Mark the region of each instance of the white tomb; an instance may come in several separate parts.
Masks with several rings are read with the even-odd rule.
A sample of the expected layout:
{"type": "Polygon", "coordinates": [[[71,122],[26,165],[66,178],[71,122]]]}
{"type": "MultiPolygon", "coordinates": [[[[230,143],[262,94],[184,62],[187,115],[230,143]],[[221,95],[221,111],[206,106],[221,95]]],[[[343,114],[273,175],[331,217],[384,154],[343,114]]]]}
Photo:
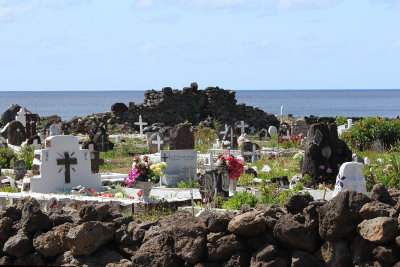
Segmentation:
{"type": "Polygon", "coordinates": [[[62,135],[61,134],[61,126],[58,124],[54,124],[50,126],[49,132],[50,136],[62,135]]]}
{"type": "Polygon", "coordinates": [[[352,190],[361,193],[367,193],[366,186],[366,182],[363,174],[364,164],[356,162],[347,162],[342,164],[339,170],[336,180],[335,188],[333,194],[333,198],[340,192],[348,190],[352,190]]]}
{"type": "Polygon", "coordinates": [[[161,161],[166,162],[167,164],[167,168],[161,180],[162,184],[168,186],[175,186],[181,181],[187,182],[189,178],[193,181],[196,180],[197,166],[197,150],[186,149],[184,150],[161,150],[161,161]]]}
{"type": "Polygon", "coordinates": [[[17,114],[15,120],[19,121],[25,128],[26,126],[26,112],[25,108],[21,108],[17,114]]]}
{"type": "Polygon", "coordinates": [[[278,134],[277,129],[275,126],[271,126],[268,128],[268,132],[270,136],[277,135],[278,134]]]}
{"type": "Polygon", "coordinates": [[[31,178],[24,178],[23,183],[23,191],[42,193],[57,193],[70,192],[72,188],[81,185],[85,187],[94,189],[100,193],[102,186],[100,173],[91,173],[91,158],[88,150],[79,148],[78,138],[74,136],[64,136],[60,135],[46,138],[46,148],[41,150],[35,150],[34,154],[33,169],[34,176],[31,178]]]}

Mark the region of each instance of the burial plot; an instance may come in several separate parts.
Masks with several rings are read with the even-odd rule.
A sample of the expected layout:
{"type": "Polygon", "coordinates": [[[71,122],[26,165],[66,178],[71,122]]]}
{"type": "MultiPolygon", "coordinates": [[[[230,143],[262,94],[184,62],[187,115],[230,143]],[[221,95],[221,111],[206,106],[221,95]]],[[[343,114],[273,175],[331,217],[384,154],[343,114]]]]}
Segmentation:
{"type": "Polygon", "coordinates": [[[306,135],[308,130],[308,125],[306,121],[302,118],[301,118],[294,120],[292,124],[292,134],[295,136],[297,136],[301,134],[306,135]]]}
{"type": "Polygon", "coordinates": [[[225,168],[218,168],[214,170],[209,170],[202,174],[198,181],[200,187],[199,190],[201,194],[203,199],[206,198],[210,200],[214,198],[214,196],[218,196],[229,197],[229,189],[230,179],[228,170],[225,168]]]}
{"type": "Polygon", "coordinates": [[[13,166],[14,168],[15,180],[20,180],[24,178],[26,173],[27,173],[26,166],[26,164],[24,160],[19,160],[15,162],[14,162],[13,166]]]}
{"type": "Polygon", "coordinates": [[[162,184],[168,186],[176,186],[180,181],[189,182],[189,176],[192,181],[196,181],[197,165],[197,150],[161,150],[161,161],[166,162],[167,164],[167,169],[161,179],[162,184]]]}
{"type": "Polygon", "coordinates": [[[25,129],[20,121],[11,121],[8,127],[8,143],[12,145],[19,146],[26,140],[26,136],[25,129]]]}
{"type": "Polygon", "coordinates": [[[61,193],[65,191],[69,192],[71,189],[80,185],[94,189],[99,192],[101,191],[101,178],[100,174],[95,174],[91,173],[91,158],[88,149],[80,149],[78,139],[73,136],[53,136],[46,139],[46,148],[41,150],[35,150],[34,155],[33,168],[34,176],[31,178],[24,178],[24,183],[23,185],[24,191],[43,193],[56,192],[61,193]]]}
{"type": "Polygon", "coordinates": [[[175,126],[174,126],[171,133],[169,137],[169,149],[172,150],[194,149],[194,138],[193,129],[191,125],[187,124],[180,124],[175,126]]]}
{"type": "Polygon", "coordinates": [[[52,136],[61,135],[61,126],[58,124],[52,124],[49,129],[49,135],[52,136]]]}
{"type": "Polygon", "coordinates": [[[333,197],[335,197],[338,193],[343,191],[350,190],[365,194],[367,192],[366,187],[366,182],[363,174],[364,164],[357,162],[347,162],[342,164],[336,179],[335,189],[334,190],[333,197]]]}
{"type": "Polygon", "coordinates": [[[246,161],[250,161],[253,156],[257,156],[257,150],[261,149],[260,148],[260,146],[258,144],[250,142],[245,142],[242,144],[242,148],[241,151],[242,155],[246,161]]]}
{"type": "Polygon", "coordinates": [[[267,129],[261,129],[261,130],[258,134],[259,140],[262,141],[262,140],[267,141],[269,140],[271,136],[269,134],[267,129]]]}
{"type": "Polygon", "coordinates": [[[245,134],[245,129],[249,127],[249,125],[245,124],[245,122],[243,121],[242,121],[235,123],[235,125],[236,129],[240,130],[237,132],[240,132],[240,136],[241,135],[245,134]]]}

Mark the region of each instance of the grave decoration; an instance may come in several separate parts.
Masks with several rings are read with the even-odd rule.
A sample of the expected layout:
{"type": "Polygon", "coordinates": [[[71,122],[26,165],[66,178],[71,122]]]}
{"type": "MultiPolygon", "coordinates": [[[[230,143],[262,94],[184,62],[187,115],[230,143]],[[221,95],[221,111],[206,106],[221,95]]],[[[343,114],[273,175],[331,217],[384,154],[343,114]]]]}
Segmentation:
{"type": "Polygon", "coordinates": [[[92,128],[88,133],[90,140],[95,142],[96,143],[98,147],[100,152],[106,152],[110,150],[113,150],[114,146],[114,144],[109,140],[108,135],[105,128],[100,126],[95,126],[97,127],[92,127],[92,128]]]}
{"type": "Polygon", "coordinates": [[[238,145],[237,137],[235,134],[232,126],[229,126],[226,132],[223,137],[222,142],[222,148],[225,149],[229,148],[232,150],[237,149],[238,145]]]}
{"type": "Polygon", "coordinates": [[[308,174],[310,176],[311,182],[306,186],[317,185],[324,182],[331,182],[333,183],[339,171],[339,168],[342,163],[352,161],[352,151],[347,147],[346,143],[338,138],[337,128],[336,124],[332,123],[328,125],[323,123],[318,123],[310,126],[307,136],[307,139],[304,146],[305,150],[303,161],[301,168],[302,175],[308,174]]]}
{"type": "Polygon", "coordinates": [[[135,156],[133,162],[132,169],[127,178],[124,179],[126,186],[132,187],[136,186],[141,189],[142,195],[144,200],[148,202],[150,193],[153,183],[157,183],[163,174],[162,170],[166,171],[167,165],[165,162],[161,162],[154,164],[153,163],[148,156],[135,156]]]}
{"type": "Polygon", "coordinates": [[[196,181],[197,163],[197,150],[191,150],[188,149],[184,150],[161,150],[161,161],[166,162],[168,167],[167,168],[164,175],[161,179],[162,185],[171,186],[175,186],[182,181],[186,183],[190,181],[196,181]]]}
{"type": "Polygon", "coordinates": [[[244,171],[243,161],[242,159],[236,158],[232,155],[219,155],[216,164],[219,168],[224,168],[228,170],[229,176],[232,182],[233,188],[235,190],[237,183],[238,179],[240,176],[244,171]]]}
{"type": "Polygon", "coordinates": [[[347,162],[342,164],[340,168],[339,172],[336,178],[336,182],[334,191],[333,196],[334,197],[339,193],[346,190],[350,190],[355,191],[361,193],[367,194],[366,183],[363,172],[364,167],[364,163],[354,162],[347,162]]]}
{"type": "Polygon", "coordinates": [[[9,123],[7,130],[8,128],[8,134],[7,136],[8,140],[8,144],[19,146],[26,140],[26,135],[25,128],[22,124],[21,122],[15,120],[9,123]]]}
{"type": "Polygon", "coordinates": [[[57,193],[69,192],[74,188],[80,185],[85,187],[92,188],[99,192],[101,191],[101,178],[100,174],[95,174],[91,173],[91,162],[90,155],[88,150],[79,148],[78,138],[74,136],[64,136],[60,135],[46,138],[46,148],[41,150],[35,150],[33,164],[32,168],[34,177],[30,178],[25,177],[23,181],[23,191],[46,193],[52,192],[57,193]]]}
{"type": "Polygon", "coordinates": [[[179,124],[174,126],[171,133],[169,137],[169,149],[172,150],[194,149],[194,138],[193,127],[189,124],[179,124]]]}
{"type": "Polygon", "coordinates": [[[228,170],[225,168],[219,168],[212,170],[208,170],[203,173],[198,180],[199,188],[202,198],[206,200],[205,202],[211,202],[215,196],[221,196],[226,198],[229,197],[230,178],[228,170]]]}

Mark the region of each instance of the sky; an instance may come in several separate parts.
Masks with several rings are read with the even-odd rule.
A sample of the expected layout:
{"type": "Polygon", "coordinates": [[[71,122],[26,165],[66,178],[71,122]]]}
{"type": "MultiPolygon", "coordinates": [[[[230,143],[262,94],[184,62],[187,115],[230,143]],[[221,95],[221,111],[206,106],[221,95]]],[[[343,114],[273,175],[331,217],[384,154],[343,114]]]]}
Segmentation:
{"type": "Polygon", "coordinates": [[[160,89],[167,86],[180,89],[196,81],[201,89],[212,86],[236,90],[280,89],[400,89],[400,0],[116,0],[0,0],[0,91],[132,90],[160,89]]]}

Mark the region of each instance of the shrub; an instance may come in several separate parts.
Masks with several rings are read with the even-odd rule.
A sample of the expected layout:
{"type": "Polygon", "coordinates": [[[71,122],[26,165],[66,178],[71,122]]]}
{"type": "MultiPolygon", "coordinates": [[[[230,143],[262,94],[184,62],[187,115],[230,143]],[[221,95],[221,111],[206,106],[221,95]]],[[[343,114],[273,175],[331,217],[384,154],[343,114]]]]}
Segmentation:
{"type": "Polygon", "coordinates": [[[337,117],[335,121],[335,124],[338,126],[347,124],[347,119],[349,119],[345,116],[340,115],[338,116],[337,117]]]}
{"type": "Polygon", "coordinates": [[[0,168],[11,169],[13,168],[13,165],[14,161],[18,160],[18,158],[17,156],[12,149],[4,147],[0,148],[0,168]]]}
{"type": "Polygon", "coordinates": [[[32,169],[32,165],[34,156],[34,146],[24,145],[20,151],[21,153],[19,156],[20,159],[24,160],[26,164],[26,168],[28,169],[32,169]]]}
{"type": "Polygon", "coordinates": [[[240,210],[242,207],[242,205],[247,204],[251,207],[255,207],[255,206],[258,202],[258,198],[250,192],[244,191],[241,193],[235,192],[233,196],[228,200],[223,203],[222,207],[225,209],[236,210],[240,210]]]}

